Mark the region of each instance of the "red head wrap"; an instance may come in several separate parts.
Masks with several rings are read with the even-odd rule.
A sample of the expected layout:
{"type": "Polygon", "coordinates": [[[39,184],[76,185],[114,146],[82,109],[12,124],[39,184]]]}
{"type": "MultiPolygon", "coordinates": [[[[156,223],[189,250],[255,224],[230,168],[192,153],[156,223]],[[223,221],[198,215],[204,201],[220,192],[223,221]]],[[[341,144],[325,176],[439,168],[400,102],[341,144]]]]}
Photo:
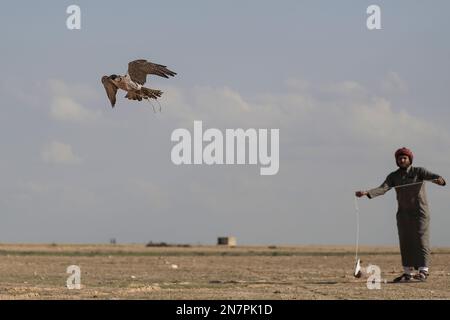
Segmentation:
{"type": "Polygon", "coordinates": [[[398,157],[404,155],[408,156],[411,164],[412,164],[413,160],[413,155],[412,151],[407,148],[404,147],[399,149],[395,152],[395,158],[397,163],[397,161],[398,157]]]}

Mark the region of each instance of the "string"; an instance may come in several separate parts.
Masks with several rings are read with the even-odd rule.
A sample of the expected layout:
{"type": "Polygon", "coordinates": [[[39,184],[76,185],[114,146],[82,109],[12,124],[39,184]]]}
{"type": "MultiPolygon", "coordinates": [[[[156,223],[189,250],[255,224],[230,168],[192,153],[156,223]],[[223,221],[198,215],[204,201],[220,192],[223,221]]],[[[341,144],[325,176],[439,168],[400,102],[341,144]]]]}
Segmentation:
{"type": "Polygon", "coordinates": [[[358,261],[358,257],[359,241],[359,229],[360,225],[359,220],[359,212],[358,199],[355,195],[354,200],[354,201],[356,212],[356,247],[355,256],[355,260],[358,261]]]}

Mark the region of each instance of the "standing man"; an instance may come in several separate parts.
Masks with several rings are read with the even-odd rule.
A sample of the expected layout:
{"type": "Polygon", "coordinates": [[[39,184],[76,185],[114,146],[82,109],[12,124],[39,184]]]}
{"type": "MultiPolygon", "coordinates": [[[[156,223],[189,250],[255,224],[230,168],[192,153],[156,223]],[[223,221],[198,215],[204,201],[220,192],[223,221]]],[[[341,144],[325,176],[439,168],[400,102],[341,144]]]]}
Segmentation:
{"type": "Polygon", "coordinates": [[[404,273],[393,281],[395,282],[408,281],[412,278],[423,281],[425,281],[429,275],[430,250],[429,235],[429,227],[430,217],[427,200],[424,181],[429,180],[437,184],[443,186],[447,184],[441,176],[430,172],[423,168],[412,166],[413,158],[413,153],[408,148],[401,148],[395,152],[396,163],[399,169],[389,174],[380,187],[365,191],[357,191],[355,196],[359,197],[366,196],[371,199],[384,194],[393,187],[396,191],[398,204],[398,210],[396,215],[402,262],[404,273]],[[419,271],[417,274],[413,275],[414,268],[419,271]]]}

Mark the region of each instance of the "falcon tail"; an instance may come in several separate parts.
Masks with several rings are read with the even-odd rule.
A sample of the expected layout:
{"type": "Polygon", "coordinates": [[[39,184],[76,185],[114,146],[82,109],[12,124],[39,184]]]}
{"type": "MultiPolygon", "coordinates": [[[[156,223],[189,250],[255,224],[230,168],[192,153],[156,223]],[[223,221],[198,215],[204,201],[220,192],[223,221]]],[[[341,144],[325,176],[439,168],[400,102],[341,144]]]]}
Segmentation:
{"type": "Polygon", "coordinates": [[[161,96],[163,92],[159,90],[152,89],[144,87],[142,87],[140,91],[144,99],[145,98],[151,98],[156,99],[161,96]]]}
{"type": "Polygon", "coordinates": [[[163,92],[159,90],[150,89],[150,88],[143,87],[138,91],[129,91],[125,96],[125,98],[127,98],[130,100],[135,100],[142,101],[142,99],[155,99],[155,100],[161,96],[163,92]]]}

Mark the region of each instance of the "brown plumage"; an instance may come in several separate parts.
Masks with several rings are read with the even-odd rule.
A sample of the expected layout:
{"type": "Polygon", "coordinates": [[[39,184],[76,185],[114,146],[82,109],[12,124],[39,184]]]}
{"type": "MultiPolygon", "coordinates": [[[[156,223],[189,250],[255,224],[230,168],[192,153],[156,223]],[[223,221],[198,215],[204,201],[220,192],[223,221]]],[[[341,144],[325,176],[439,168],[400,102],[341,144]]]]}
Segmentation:
{"type": "Polygon", "coordinates": [[[111,106],[114,107],[116,102],[116,95],[118,88],[112,80],[107,76],[103,76],[102,78],[102,82],[104,86],[107,93],[107,95],[111,103],[111,106]]]}
{"type": "Polygon", "coordinates": [[[146,82],[146,78],[148,74],[158,75],[159,77],[169,78],[169,76],[174,76],[177,74],[170,70],[165,66],[157,64],[152,63],[145,60],[136,60],[128,63],[128,73],[133,81],[142,85],[146,82]]]}
{"type": "Polygon", "coordinates": [[[145,83],[148,74],[155,75],[166,78],[172,77],[176,75],[176,73],[170,70],[165,66],[149,62],[141,59],[133,61],[128,64],[128,73],[124,76],[111,75],[111,76],[102,76],[102,82],[104,86],[112,107],[114,107],[116,102],[116,94],[118,89],[121,89],[127,92],[125,98],[141,101],[144,99],[156,99],[162,96],[163,91],[142,87],[145,83]]]}

